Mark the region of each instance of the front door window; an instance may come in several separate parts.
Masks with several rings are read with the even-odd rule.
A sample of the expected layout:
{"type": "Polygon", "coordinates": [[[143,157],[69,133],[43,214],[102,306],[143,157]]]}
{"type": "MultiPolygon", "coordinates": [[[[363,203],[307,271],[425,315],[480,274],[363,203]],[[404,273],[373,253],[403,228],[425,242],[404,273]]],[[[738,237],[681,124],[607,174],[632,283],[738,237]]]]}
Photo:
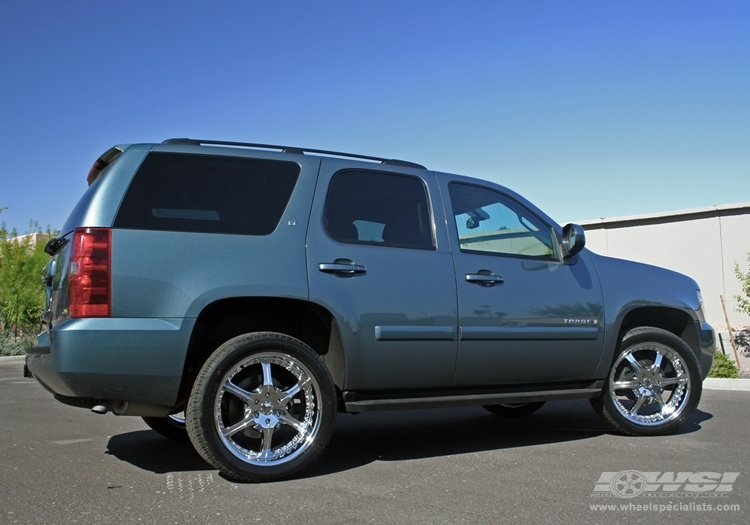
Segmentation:
{"type": "Polygon", "coordinates": [[[519,204],[499,193],[485,188],[462,184],[451,184],[450,189],[451,199],[461,251],[522,256],[543,259],[557,259],[551,229],[519,204]]]}

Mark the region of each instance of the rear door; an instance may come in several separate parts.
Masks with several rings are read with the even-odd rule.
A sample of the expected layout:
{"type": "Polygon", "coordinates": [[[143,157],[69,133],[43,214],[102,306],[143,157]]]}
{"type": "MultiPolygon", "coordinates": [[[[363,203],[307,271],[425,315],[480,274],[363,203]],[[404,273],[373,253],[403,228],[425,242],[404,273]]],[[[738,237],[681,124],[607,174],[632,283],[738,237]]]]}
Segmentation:
{"type": "Polygon", "coordinates": [[[340,328],[346,352],[347,390],[374,390],[446,387],[452,383],[457,353],[457,310],[454,265],[447,243],[446,221],[434,221],[432,202],[436,202],[441,217],[442,207],[434,174],[426,170],[362,164],[355,168],[341,159],[324,159],[314,201],[308,236],[308,265],[311,300],[324,306],[333,313],[340,328]]]}

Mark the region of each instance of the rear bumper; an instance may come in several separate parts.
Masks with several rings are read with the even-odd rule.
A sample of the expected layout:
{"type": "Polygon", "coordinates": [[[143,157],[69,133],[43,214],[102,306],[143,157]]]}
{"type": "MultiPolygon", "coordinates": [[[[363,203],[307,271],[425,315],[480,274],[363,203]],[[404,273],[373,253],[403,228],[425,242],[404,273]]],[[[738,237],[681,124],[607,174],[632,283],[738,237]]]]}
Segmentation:
{"type": "Polygon", "coordinates": [[[27,350],[26,363],[29,372],[48,390],[59,397],[131,402],[152,405],[173,406],[177,399],[187,350],[194,323],[194,319],[70,319],[41,334],[38,339],[38,346],[27,350]]]}

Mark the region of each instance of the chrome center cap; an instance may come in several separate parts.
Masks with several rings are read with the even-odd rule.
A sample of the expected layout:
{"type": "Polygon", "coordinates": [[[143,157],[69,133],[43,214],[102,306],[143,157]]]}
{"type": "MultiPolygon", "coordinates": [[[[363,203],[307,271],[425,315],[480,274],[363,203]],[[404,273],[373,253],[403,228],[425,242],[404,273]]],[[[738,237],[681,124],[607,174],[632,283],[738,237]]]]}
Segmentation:
{"type": "Polygon", "coordinates": [[[651,398],[655,397],[655,395],[654,391],[650,388],[646,386],[641,386],[638,390],[638,391],[640,395],[650,399],[651,398]]]}

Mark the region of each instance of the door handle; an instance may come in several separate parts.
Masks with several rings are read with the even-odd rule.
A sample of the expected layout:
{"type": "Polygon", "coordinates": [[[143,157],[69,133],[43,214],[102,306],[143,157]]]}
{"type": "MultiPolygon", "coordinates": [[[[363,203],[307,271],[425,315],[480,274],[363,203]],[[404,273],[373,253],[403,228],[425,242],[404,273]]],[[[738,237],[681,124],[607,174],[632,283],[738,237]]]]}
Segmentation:
{"type": "Polygon", "coordinates": [[[497,276],[486,270],[481,270],[475,274],[465,274],[465,280],[470,283],[477,284],[484,286],[491,287],[497,284],[501,284],[505,281],[501,276],[497,276]]]}
{"type": "Polygon", "coordinates": [[[332,263],[320,263],[318,266],[319,271],[326,273],[331,273],[342,276],[349,276],[365,274],[366,272],[366,267],[361,265],[356,264],[348,260],[340,260],[338,259],[332,263]]]}

